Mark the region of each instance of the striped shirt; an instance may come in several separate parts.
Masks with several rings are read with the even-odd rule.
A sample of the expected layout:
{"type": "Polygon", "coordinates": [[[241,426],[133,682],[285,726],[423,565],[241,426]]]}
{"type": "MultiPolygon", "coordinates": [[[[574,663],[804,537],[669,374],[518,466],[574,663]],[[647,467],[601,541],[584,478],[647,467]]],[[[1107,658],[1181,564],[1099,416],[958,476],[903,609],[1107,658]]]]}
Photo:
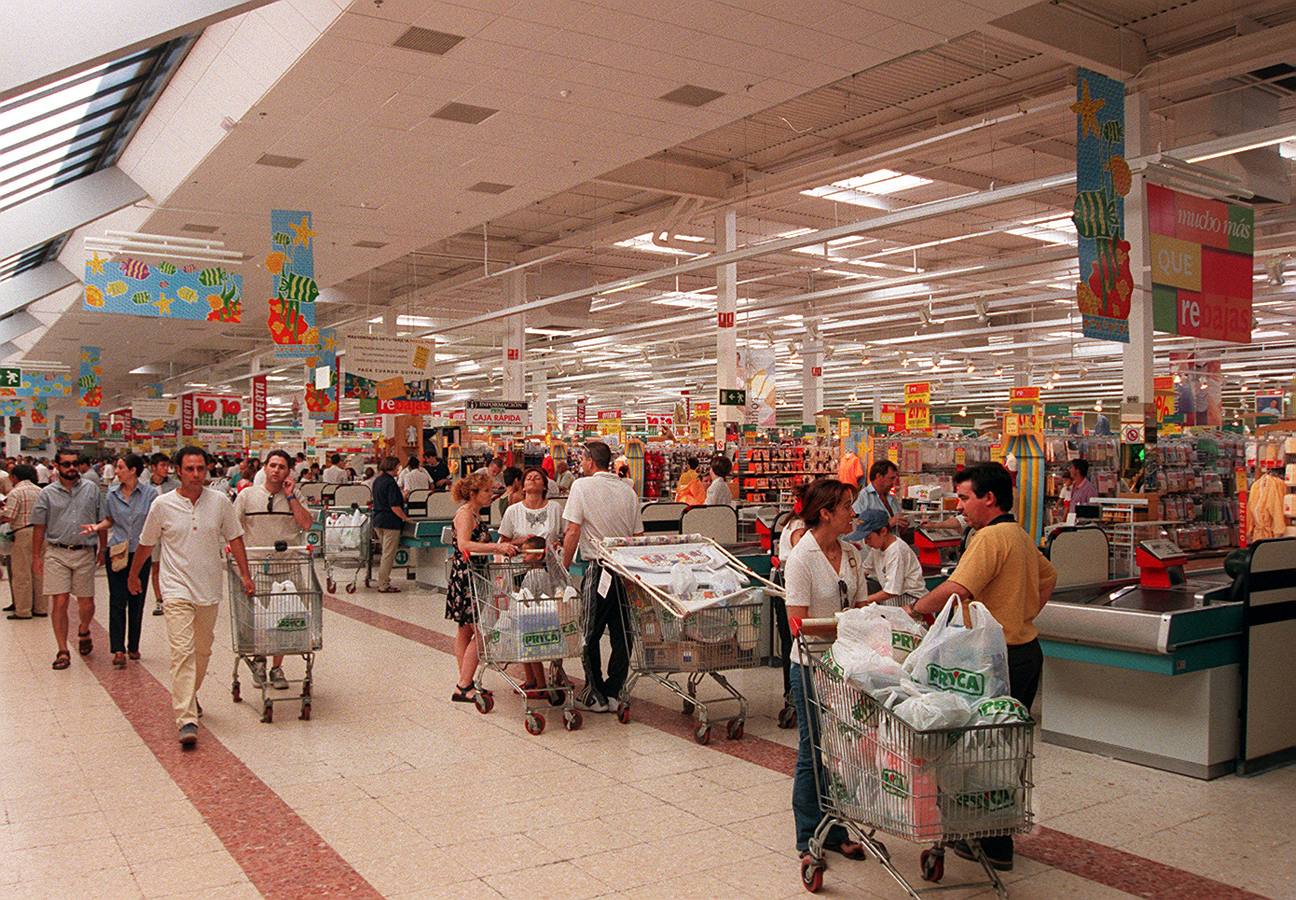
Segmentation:
{"type": "Polygon", "coordinates": [[[41,490],[38,486],[28,481],[22,481],[6,497],[3,508],[3,514],[10,524],[12,530],[16,531],[30,525],[30,517],[36,498],[40,496],[41,490]]]}

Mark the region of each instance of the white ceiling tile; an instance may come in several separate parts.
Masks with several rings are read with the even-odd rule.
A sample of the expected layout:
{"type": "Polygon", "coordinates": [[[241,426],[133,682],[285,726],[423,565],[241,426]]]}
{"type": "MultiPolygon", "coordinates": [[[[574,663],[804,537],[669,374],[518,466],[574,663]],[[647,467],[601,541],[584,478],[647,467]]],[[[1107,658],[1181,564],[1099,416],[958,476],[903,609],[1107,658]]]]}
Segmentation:
{"type": "Polygon", "coordinates": [[[325,31],[341,13],[340,7],[331,0],[279,0],[291,6],[320,32],[325,31]]]}
{"type": "Polygon", "coordinates": [[[900,22],[873,33],[862,39],[862,43],[887,51],[893,56],[897,56],[920,49],[925,49],[940,43],[946,39],[941,34],[904,22],[900,22]]]}
{"type": "Polygon", "coordinates": [[[408,29],[406,24],[348,10],[330,27],[329,33],[337,36],[379,45],[390,45],[408,29]]]}
{"type": "Polygon", "coordinates": [[[319,38],[307,53],[307,58],[318,55],[333,60],[362,66],[377,53],[379,48],[373,44],[340,36],[329,31],[319,38]]]}
{"type": "Polygon", "coordinates": [[[285,3],[271,3],[256,10],[254,14],[260,18],[298,54],[307,48],[322,32],[290,5],[285,3]]]}
{"type": "Polygon", "coordinates": [[[510,46],[530,49],[539,48],[556,39],[561,39],[564,33],[562,29],[538,22],[508,17],[497,17],[475,35],[479,39],[510,46]]]}

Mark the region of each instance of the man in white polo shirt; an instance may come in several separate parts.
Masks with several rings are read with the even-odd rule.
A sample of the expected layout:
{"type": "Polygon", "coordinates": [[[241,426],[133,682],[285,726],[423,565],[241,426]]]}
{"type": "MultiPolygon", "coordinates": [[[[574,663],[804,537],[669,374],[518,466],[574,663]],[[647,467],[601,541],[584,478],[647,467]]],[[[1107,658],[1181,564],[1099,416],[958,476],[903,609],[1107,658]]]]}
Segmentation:
{"type": "MultiPolygon", "coordinates": [[[[312,515],[295,494],[295,486],[289,470],[291,459],[285,450],[277,449],[269,452],[258,475],[264,474],[263,484],[256,483],[240,492],[234,502],[235,512],[244,534],[244,545],[255,558],[274,557],[274,551],[264,550],[282,542],[291,547],[304,544],[304,533],[313,523],[312,515]]],[[[268,678],[275,689],[284,690],[290,686],[282,670],[283,655],[276,655],[267,677],[265,656],[254,657],[252,667],[253,680],[259,688],[268,678]]]]}
{"type": "Polygon", "coordinates": [[[586,444],[582,478],[574,482],[563,515],[567,525],[563,540],[564,566],[570,567],[578,546],[588,565],[583,587],[589,615],[583,660],[586,684],[581,701],[584,708],[597,712],[619,709],[619,695],[628,674],[632,636],[627,626],[624,588],[619,578],[604,570],[599,562],[599,546],[603,538],[636,536],[643,533],[640,502],[630,482],[608,472],[613,455],[605,443],[594,441],[586,444]],[[606,679],[601,672],[600,641],[605,630],[609,633],[611,648],[606,679]]]}
{"type": "Polygon", "coordinates": [[[200,710],[197,698],[211,653],[219,600],[227,582],[222,549],[227,543],[239,569],[244,591],[250,598],[255,592],[240,527],[233,505],[222,492],[205,487],[208,471],[207,454],[201,449],[189,445],[176,454],[181,487],[158,498],[149,511],[128,576],[128,591],[140,593],[140,571],[156,545],[162,547],[158,566],[171,654],[172,698],[182,747],[188,749],[196,745],[200,710]]]}

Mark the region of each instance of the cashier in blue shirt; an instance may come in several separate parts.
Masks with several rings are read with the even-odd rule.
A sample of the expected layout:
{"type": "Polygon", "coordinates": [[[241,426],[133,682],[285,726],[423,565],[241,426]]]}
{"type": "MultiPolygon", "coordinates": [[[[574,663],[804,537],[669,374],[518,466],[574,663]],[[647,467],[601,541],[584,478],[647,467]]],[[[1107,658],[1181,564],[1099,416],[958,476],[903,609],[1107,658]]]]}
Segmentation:
{"type": "MultiPolygon", "coordinates": [[[[857,518],[863,518],[866,511],[873,509],[883,511],[888,517],[888,524],[893,533],[908,526],[908,519],[897,514],[896,501],[890,496],[899,482],[898,466],[890,460],[882,459],[876,461],[870,466],[868,474],[868,483],[855,500],[853,508],[857,518]]],[[[866,536],[858,526],[846,539],[854,543],[861,543],[866,536]]]]}

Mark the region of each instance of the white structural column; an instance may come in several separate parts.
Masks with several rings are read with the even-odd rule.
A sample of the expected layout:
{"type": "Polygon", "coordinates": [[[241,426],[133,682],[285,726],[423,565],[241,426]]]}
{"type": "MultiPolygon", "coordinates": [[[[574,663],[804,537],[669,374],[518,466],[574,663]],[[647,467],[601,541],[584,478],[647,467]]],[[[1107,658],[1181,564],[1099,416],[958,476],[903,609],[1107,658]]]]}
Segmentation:
{"type": "Polygon", "coordinates": [[[823,373],[823,345],[819,332],[819,318],[815,317],[805,319],[806,333],[802,348],[802,423],[806,425],[815,425],[816,415],[824,408],[823,373]]]}
{"type": "MultiPolygon", "coordinates": [[[[1125,235],[1130,244],[1130,267],[1134,283],[1128,322],[1130,342],[1123,347],[1123,399],[1130,403],[1150,403],[1153,399],[1154,353],[1154,316],[1149,257],[1146,236],[1147,215],[1143,176],[1135,174],[1133,178],[1130,192],[1124,201],[1125,235]]],[[[1126,132],[1125,144],[1126,158],[1134,158],[1144,153],[1148,135],[1148,101],[1145,93],[1137,93],[1125,98],[1126,132]]]]}
{"type": "Polygon", "coordinates": [[[532,388],[533,400],[531,410],[531,433],[540,435],[544,434],[547,428],[548,397],[547,380],[547,372],[542,369],[532,373],[532,388]]]}
{"type": "MultiPolygon", "coordinates": [[[[398,320],[399,314],[397,309],[389,306],[383,313],[383,333],[393,337],[397,336],[399,324],[398,320]]],[[[389,440],[394,439],[396,434],[395,425],[395,417],[391,415],[382,415],[383,436],[389,440]]]]}
{"type": "MultiPolygon", "coordinates": [[[[505,334],[502,358],[503,372],[503,400],[523,400],[525,393],[525,314],[516,314],[505,319],[505,334]]],[[[513,306],[525,303],[525,272],[519,271],[506,274],[504,283],[507,305],[513,306]]]]}
{"type": "MultiPolygon", "coordinates": [[[[717,390],[741,388],[737,376],[737,342],[736,319],[737,295],[737,269],[736,262],[716,267],[717,289],[717,390]]],[[[717,254],[736,250],[736,211],[729,209],[717,215],[715,225],[715,241],[717,254]]],[[[717,438],[722,440],[724,423],[741,421],[742,408],[733,406],[721,406],[716,403],[717,438]]]]}

